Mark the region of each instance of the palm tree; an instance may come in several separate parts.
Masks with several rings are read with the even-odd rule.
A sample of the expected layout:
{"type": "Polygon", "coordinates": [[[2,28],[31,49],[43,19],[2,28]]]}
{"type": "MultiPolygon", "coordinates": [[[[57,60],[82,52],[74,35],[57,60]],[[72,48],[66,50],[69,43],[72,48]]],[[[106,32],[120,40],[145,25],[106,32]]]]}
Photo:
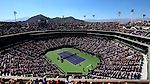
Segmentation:
{"type": "Polygon", "coordinates": [[[84,17],[84,21],[86,17],[86,16],[87,15],[82,16],[84,17]]]}
{"type": "Polygon", "coordinates": [[[64,15],[61,17],[64,18],[64,15]]]}
{"type": "Polygon", "coordinates": [[[131,15],[133,15],[134,11],[134,9],[131,9],[131,15]]]}
{"type": "Polygon", "coordinates": [[[131,9],[131,22],[132,24],[133,17],[134,11],[135,13],[134,9],[131,9]]]}
{"type": "Polygon", "coordinates": [[[15,23],[16,21],[16,16],[17,12],[15,11],[14,11],[15,23]]]}
{"type": "Polygon", "coordinates": [[[95,17],[95,15],[91,15],[93,16],[94,19],[95,17]]]}
{"type": "Polygon", "coordinates": [[[143,14],[143,21],[145,19],[146,15],[147,14],[143,14]]]}
{"type": "Polygon", "coordinates": [[[118,14],[119,18],[121,15],[121,11],[119,11],[118,14]]]}

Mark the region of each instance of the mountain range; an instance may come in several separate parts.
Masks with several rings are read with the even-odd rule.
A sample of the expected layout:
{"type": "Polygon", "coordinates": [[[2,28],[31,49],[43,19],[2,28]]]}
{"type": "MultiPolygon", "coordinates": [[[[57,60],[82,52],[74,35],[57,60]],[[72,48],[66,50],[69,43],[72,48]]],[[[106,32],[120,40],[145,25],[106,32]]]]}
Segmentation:
{"type": "MultiPolygon", "coordinates": [[[[72,22],[70,23],[75,22],[117,22],[126,23],[132,20],[128,18],[116,19],[90,19],[82,20],[76,19],[73,17],[72,16],[68,17],[60,18],[61,17],[50,18],[45,16],[41,14],[38,15],[34,16],[30,18],[28,17],[19,18],[16,20],[20,22],[24,22],[27,23],[25,22],[31,23],[35,23],[39,21],[37,20],[45,20],[49,22],[59,22],[63,23],[61,22],[67,23],[72,22]]],[[[133,21],[142,20],[144,19],[141,18],[136,18],[138,19],[134,19],[133,21]]],[[[10,20],[12,19],[8,20],[5,20],[5,22],[14,22],[14,20],[10,20]]],[[[145,20],[150,20],[150,18],[145,18],[145,20]]]]}
{"type": "MultiPolygon", "coordinates": [[[[36,23],[40,20],[44,20],[50,22],[62,22],[60,23],[65,22],[67,23],[72,22],[85,22],[82,20],[76,19],[73,17],[72,16],[68,17],[60,18],[61,17],[50,18],[45,16],[41,14],[35,16],[28,18],[30,17],[25,17],[16,19],[17,22],[25,22],[32,23],[36,23]]],[[[6,20],[1,22],[15,22],[15,20],[13,19],[10,19],[6,20]]]]}
{"type": "MultiPolygon", "coordinates": [[[[126,23],[130,21],[131,21],[131,19],[129,18],[123,18],[119,19],[87,19],[84,21],[91,22],[115,22],[126,23]]],[[[143,18],[137,18],[135,19],[132,20],[133,21],[143,20],[143,18]]],[[[145,18],[144,20],[149,20],[150,20],[150,18],[145,18]]]]}
{"type": "MultiPolygon", "coordinates": [[[[25,21],[29,19],[29,17],[25,17],[21,18],[17,18],[16,21],[25,21]]],[[[15,22],[15,20],[13,19],[7,19],[9,20],[4,20],[4,22],[15,22]]]]}

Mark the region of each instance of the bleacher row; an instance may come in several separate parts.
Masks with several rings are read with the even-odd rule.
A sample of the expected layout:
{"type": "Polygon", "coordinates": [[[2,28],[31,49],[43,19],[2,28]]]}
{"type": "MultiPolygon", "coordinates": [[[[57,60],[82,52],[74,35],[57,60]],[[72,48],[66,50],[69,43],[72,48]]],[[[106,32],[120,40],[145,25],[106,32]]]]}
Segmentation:
{"type": "Polygon", "coordinates": [[[149,80],[124,80],[110,79],[112,80],[108,79],[76,79],[68,78],[70,79],[62,78],[51,78],[47,79],[45,78],[41,78],[25,77],[12,77],[12,75],[10,79],[10,77],[5,77],[0,79],[0,83],[3,84],[149,84],[150,82],[149,80]]]}
{"type": "MultiPolygon", "coordinates": [[[[123,29],[125,28],[120,27],[121,24],[117,22],[79,22],[75,23],[71,22],[65,23],[56,23],[48,22],[50,23],[46,23],[42,25],[38,25],[38,23],[32,23],[28,24],[28,26],[23,26],[22,28],[20,24],[16,25],[18,23],[14,23],[11,25],[7,25],[7,23],[6,23],[2,26],[0,26],[0,36],[5,35],[20,33],[28,32],[33,31],[38,31],[53,30],[100,30],[111,31],[115,31],[131,34],[135,35],[144,36],[150,37],[150,32],[149,30],[141,29],[132,29],[131,27],[129,28],[123,29]],[[17,26],[14,26],[15,25],[17,26]],[[46,25],[48,26],[45,26],[46,25]]],[[[145,25],[146,24],[148,23],[146,21],[145,23],[138,25],[140,24],[133,23],[129,26],[140,26],[140,27],[145,25]]],[[[128,28],[129,24],[125,24],[122,26],[127,26],[128,28]]]]}
{"type": "Polygon", "coordinates": [[[45,56],[41,55],[41,53],[42,53],[48,49],[52,48],[56,48],[62,46],[71,46],[80,50],[80,51],[84,51],[93,54],[97,56],[101,56],[103,60],[102,63],[97,65],[97,67],[88,74],[89,78],[95,78],[96,76],[102,78],[109,77],[119,79],[140,79],[141,77],[142,68],[143,62],[143,55],[142,53],[131,48],[121,43],[117,40],[113,39],[112,40],[107,38],[108,37],[87,36],[67,36],[69,37],[53,38],[46,39],[40,40],[33,40],[26,42],[24,42],[21,44],[7,48],[7,49],[0,51],[0,75],[5,76],[3,75],[16,76],[25,76],[43,77],[47,75],[50,77],[57,77],[55,76],[65,77],[65,74],[58,70],[58,68],[53,64],[46,59],[45,56]]]}
{"type": "Polygon", "coordinates": [[[0,83],[3,84],[149,84],[150,82],[149,80],[139,80],[141,81],[136,80],[132,81],[134,80],[121,80],[111,79],[113,80],[106,79],[108,80],[104,79],[73,79],[69,80],[63,79],[65,80],[60,79],[62,80],[58,79],[44,79],[46,78],[42,79],[38,79],[37,77],[37,79],[29,78],[31,79],[27,78],[29,79],[25,78],[26,79],[22,78],[20,79],[14,78],[16,79],[8,78],[2,78],[4,79],[0,79],[0,83]]]}

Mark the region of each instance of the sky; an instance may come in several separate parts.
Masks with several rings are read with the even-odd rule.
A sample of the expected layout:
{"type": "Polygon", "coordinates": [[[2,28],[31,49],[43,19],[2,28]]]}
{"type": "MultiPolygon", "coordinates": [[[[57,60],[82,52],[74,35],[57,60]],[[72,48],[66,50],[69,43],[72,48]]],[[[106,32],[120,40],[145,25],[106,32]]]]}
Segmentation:
{"type": "Polygon", "coordinates": [[[2,21],[10,19],[14,19],[14,15],[13,12],[16,11],[17,13],[17,18],[31,17],[40,14],[42,14],[48,17],[52,18],[56,17],[60,17],[65,16],[65,17],[70,16],[72,16],[79,19],[111,19],[126,18],[142,18],[142,14],[146,14],[146,18],[149,18],[150,14],[150,0],[1,0],[0,3],[0,21],[2,21]],[[135,13],[131,16],[131,9],[134,9],[135,13]],[[118,14],[118,11],[121,11],[121,15],[119,18],[118,14]],[[86,14],[86,18],[82,17],[86,14]],[[95,15],[95,17],[93,18],[92,15],[95,15]]]}

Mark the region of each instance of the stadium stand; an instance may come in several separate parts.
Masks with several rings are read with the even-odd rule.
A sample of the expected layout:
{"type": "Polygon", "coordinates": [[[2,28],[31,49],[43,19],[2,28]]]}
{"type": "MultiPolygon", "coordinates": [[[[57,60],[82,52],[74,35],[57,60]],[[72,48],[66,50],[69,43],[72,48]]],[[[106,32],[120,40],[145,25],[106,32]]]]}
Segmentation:
{"type": "Polygon", "coordinates": [[[54,30],[86,30],[97,30],[110,31],[114,31],[121,32],[134,35],[143,36],[149,37],[149,29],[144,29],[144,27],[147,27],[150,22],[148,21],[144,21],[138,22],[138,21],[131,24],[130,22],[125,24],[119,24],[121,23],[115,22],[85,22],[81,20],[74,19],[73,17],[59,18],[54,18],[53,21],[48,21],[49,19],[42,15],[39,15],[32,17],[28,20],[24,22],[0,22],[0,29],[1,33],[0,35],[5,35],[19,33],[33,31],[37,31],[54,30]],[[36,20],[40,20],[41,21],[36,21],[36,20]],[[124,28],[122,27],[124,26],[126,28],[124,28]],[[131,28],[134,27],[136,28],[131,28]],[[138,28],[139,27],[141,28],[138,28]]]}
{"type": "Polygon", "coordinates": [[[88,52],[98,56],[102,56],[103,60],[102,64],[99,65],[90,73],[89,74],[91,78],[96,77],[101,77],[99,78],[107,77],[121,79],[139,79],[141,78],[141,74],[143,62],[143,57],[142,53],[130,48],[126,45],[122,44],[116,40],[111,40],[105,37],[96,37],[91,36],[87,37],[83,37],[70,37],[56,38],[45,40],[40,40],[36,41],[32,40],[28,42],[23,43],[19,45],[11,47],[7,49],[3,52],[1,52],[1,75],[6,75],[19,76],[23,75],[24,76],[31,75],[39,77],[44,77],[44,74],[54,74],[53,77],[59,76],[59,74],[63,74],[52,64],[47,61],[41,54],[48,49],[53,48],[55,48],[61,46],[72,46],[75,48],[79,49],[79,50],[88,52]]]}
{"type": "MultiPolygon", "coordinates": [[[[76,21],[72,18],[67,19],[65,22],[49,22],[45,21],[32,23],[28,23],[23,24],[19,22],[18,23],[14,23],[0,22],[0,63],[0,83],[17,84],[17,82],[21,84],[28,83],[26,84],[31,84],[36,82],[46,84],[45,82],[52,84],[65,84],[65,82],[69,82],[75,84],[89,84],[104,83],[102,82],[115,84],[117,83],[124,84],[128,83],[135,84],[135,83],[148,84],[150,81],[132,81],[129,79],[136,80],[143,79],[143,77],[149,79],[150,74],[149,69],[149,59],[147,60],[150,50],[149,46],[150,42],[149,35],[149,31],[142,29],[135,29],[127,28],[129,24],[124,25],[126,29],[121,28],[119,22],[96,22],[92,23],[80,21],[76,21]],[[44,56],[47,51],[53,49],[53,50],[60,47],[71,47],[79,50],[85,52],[95,55],[102,58],[102,62],[98,64],[95,68],[89,71],[88,75],[85,76],[81,75],[75,76],[69,81],[58,79],[43,79],[44,77],[49,78],[66,78],[68,75],[61,70],[53,63],[44,56]],[[71,31],[71,33],[64,35],[63,32],[68,32],[66,31],[71,31]],[[86,35],[82,35],[78,34],[79,32],[86,33],[86,35]],[[104,35],[97,35],[94,33],[99,33],[104,35]],[[82,78],[82,77],[87,79],[83,80],[78,80],[82,78]],[[95,80],[97,79],[102,79],[104,80],[95,80]],[[129,44],[125,42],[131,42],[129,44]],[[21,76],[23,78],[17,78],[21,76]],[[105,79],[111,79],[110,81],[105,79]],[[125,78],[127,80],[121,80],[125,78]],[[77,35],[73,34],[77,33],[77,35]]],[[[135,23],[131,25],[137,25],[139,26],[144,24],[135,23]]]]}

